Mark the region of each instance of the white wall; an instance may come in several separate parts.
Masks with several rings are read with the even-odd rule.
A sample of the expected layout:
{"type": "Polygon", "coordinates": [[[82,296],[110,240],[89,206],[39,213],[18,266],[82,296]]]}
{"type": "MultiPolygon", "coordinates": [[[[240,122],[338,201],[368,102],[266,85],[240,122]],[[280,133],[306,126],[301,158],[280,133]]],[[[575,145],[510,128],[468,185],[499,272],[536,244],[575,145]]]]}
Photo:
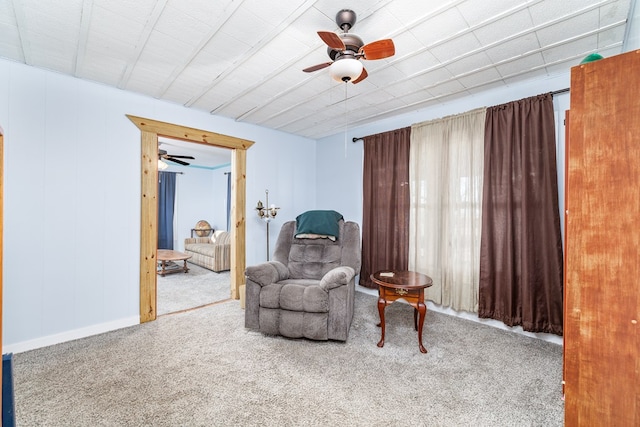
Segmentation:
{"type": "Polygon", "coordinates": [[[176,177],[176,195],[174,217],[174,249],[181,251],[184,249],[184,239],[191,236],[191,230],[199,220],[205,220],[216,230],[226,230],[227,184],[227,176],[223,173],[231,171],[230,164],[213,169],[170,165],[167,171],[179,172],[176,177]]]}
{"type": "Polygon", "coordinates": [[[184,250],[184,239],[191,236],[191,230],[199,220],[206,220],[214,228],[219,228],[213,219],[215,218],[214,211],[216,207],[215,201],[219,196],[222,202],[226,204],[226,194],[216,195],[213,191],[213,174],[211,170],[195,169],[190,171],[186,170],[181,174],[176,176],[176,200],[174,213],[175,217],[176,226],[174,230],[174,248],[180,250],[184,250]]]}
{"type": "MultiPolygon", "coordinates": [[[[212,207],[210,225],[216,230],[227,230],[227,176],[225,173],[231,173],[231,166],[230,165],[216,169],[212,171],[212,189],[211,196],[214,202],[212,207]]],[[[253,206],[249,206],[250,209],[253,206]]]]}
{"type": "Polygon", "coordinates": [[[124,91],[0,59],[0,125],[5,130],[4,203],[3,352],[16,352],[139,323],[140,178],[140,132],[124,115],[130,114],[207,130],[255,141],[247,153],[247,264],[264,260],[265,225],[256,220],[253,203],[264,196],[264,189],[269,188],[273,202],[282,207],[279,217],[272,225],[272,234],[276,235],[283,220],[295,217],[300,211],[316,207],[315,141],[211,115],[124,91]]]}

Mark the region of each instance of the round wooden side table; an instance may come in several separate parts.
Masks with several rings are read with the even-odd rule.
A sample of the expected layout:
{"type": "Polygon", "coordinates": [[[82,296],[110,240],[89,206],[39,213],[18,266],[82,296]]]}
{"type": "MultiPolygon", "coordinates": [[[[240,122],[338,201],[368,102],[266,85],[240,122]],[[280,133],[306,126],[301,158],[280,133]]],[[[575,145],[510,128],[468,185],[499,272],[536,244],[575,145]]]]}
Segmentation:
{"type": "Polygon", "coordinates": [[[386,307],[398,299],[403,299],[412,306],[414,307],[414,324],[415,328],[418,332],[418,340],[419,348],[422,353],[428,353],[422,342],[422,333],[424,321],[426,314],[426,306],[424,302],[424,289],[432,285],[432,280],[430,277],[420,273],[409,271],[381,270],[371,274],[371,280],[378,285],[379,290],[378,309],[380,318],[381,338],[377,345],[379,347],[384,347],[385,329],[385,322],[384,311],[386,307]]]}

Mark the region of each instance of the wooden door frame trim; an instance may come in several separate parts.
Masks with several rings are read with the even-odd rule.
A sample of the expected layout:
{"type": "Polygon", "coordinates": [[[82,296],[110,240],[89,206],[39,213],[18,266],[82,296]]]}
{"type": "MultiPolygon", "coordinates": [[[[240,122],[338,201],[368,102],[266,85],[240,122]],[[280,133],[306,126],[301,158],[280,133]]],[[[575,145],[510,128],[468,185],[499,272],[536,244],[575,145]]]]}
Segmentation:
{"type": "Polygon", "coordinates": [[[157,314],[157,262],[156,258],[158,225],[158,170],[157,153],[159,136],[181,140],[186,142],[216,146],[232,150],[231,169],[232,173],[231,194],[231,237],[232,241],[231,258],[231,298],[239,299],[239,286],[244,283],[244,271],[246,267],[245,250],[246,224],[245,220],[246,202],[246,150],[252,146],[255,142],[240,138],[130,115],[125,115],[141,130],[141,229],[140,252],[140,323],[156,320],[157,314]]]}

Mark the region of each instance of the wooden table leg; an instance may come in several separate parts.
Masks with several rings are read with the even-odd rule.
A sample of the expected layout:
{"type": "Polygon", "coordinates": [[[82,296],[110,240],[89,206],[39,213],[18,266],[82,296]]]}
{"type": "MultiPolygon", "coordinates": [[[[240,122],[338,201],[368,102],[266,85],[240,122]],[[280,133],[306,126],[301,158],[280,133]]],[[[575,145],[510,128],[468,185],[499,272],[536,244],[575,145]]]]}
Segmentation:
{"type": "Polygon", "coordinates": [[[164,277],[165,275],[165,273],[166,261],[162,260],[161,263],[161,276],[164,277]]]}
{"type": "Polygon", "coordinates": [[[419,348],[422,353],[428,353],[422,342],[422,336],[423,326],[426,315],[426,305],[422,302],[417,302],[417,311],[419,312],[418,333],[418,338],[419,348]]]}
{"type": "Polygon", "coordinates": [[[184,262],[183,269],[186,274],[189,270],[187,266],[187,260],[184,260],[184,262]]]}
{"type": "Polygon", "coordinates": [[[379,325],[381,328],[381,338],[377,345],[380,348],[384,346],[385,330],[385,323],[384,312],[386,305],[386,301],[383,297],[379,297],[378,302],[378,308],[380,320],[380,324],[379,325]]]}

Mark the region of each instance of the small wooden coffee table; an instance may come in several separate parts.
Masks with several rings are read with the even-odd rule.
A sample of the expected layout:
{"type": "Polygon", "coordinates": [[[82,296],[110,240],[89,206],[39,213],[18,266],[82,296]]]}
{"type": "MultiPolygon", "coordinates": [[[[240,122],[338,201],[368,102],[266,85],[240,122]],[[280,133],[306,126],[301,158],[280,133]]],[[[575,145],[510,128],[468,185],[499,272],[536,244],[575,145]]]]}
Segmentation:
{"type": "Polygon", "coordinates": [[[385,329],[385,322],[384,311],[386,307],[398,299],[403,299],[414,307],[414,324],[415,328],[418,332],[418,338],[419,348],[422,353],[428,353],[422,342],[422,333],[424,321],[426,314],[426,306],[424,302],[424,289],[432,285],[432,280],[430,277],[420,273],[409,271],[382,270],[375,273],[370,276],[372,281],[378,285],[379,289],[378,309],[380,318],[381,338],[377,345],[379,347],[384,347],[385,329]]]}
{"type": "Polygon", "coordinates": [[[189,270],[187,266],[187,260],[192,256],[178,251],[165,249],[157,249],[157,260],[160,265],[160,267],[157,273],[164,277],[166,273],[169,274],[178,272],[182,272],[187,273],[189,270]],[[174,267],[167,268],[167,261],[183,261],[184,263],[182,267],[178,265],[174,267]]]}

